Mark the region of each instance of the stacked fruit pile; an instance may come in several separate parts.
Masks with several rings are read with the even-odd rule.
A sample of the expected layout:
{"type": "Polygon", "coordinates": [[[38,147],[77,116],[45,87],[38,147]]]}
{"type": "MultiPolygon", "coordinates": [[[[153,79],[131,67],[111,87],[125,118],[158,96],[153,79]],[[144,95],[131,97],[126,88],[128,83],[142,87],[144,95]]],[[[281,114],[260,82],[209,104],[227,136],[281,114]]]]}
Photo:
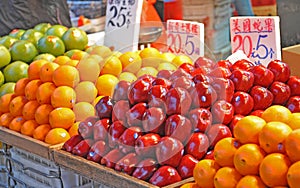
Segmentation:
{"type": "Polygon", "coordinates": [[[300,113],[291,113],[285,106],[275,105],[268,108],[262,113],[261,117],[255,116],[247,116],[238,121],[233,131],[234,137],[224,138],[217,142],[214,149],[214,155],[212,159],[204,159],[197,163],[193,172],[195,183],[189,183],[182,186],[182,188],[198,187],[212,188],[235,187],[239,188],[246,187],[256,187],[260,188],[271,187],[286,187],[295,188],[300,186],[300,175],[299,171],[300,163],[300,149],[299,145],[300,139],[300,113]]]}
{"type": "Polygon", "coordinates": [[[255,66],[250,62],[243,60],[239,61],[233,65],[227,61],[220,61],[214,65],[210,59],[200,58],[193,63],[182,63],[176,71],[160,70],[156,77],[149,75],[144,75],[131,83],[124,81],[118,83],[112,97],[106,96],[100,99],[96,105],[97,116],[90,117],[79,123],[79,135],[73,137],[65,143],[63,148],[69,152],[126,173],[159,186],[167,185],[192,176],[194,167],[199,160],[210,157],[217,142],[225,137],[233,137],[232,131],[236,123],[243,117],[250,114],[261,115],[265,109],[275,104],[285,105],[294,112],[299,112],[299,78],[290,76],[289,67],[285,63],[278,61],[271,61],[267,68],[261,65],[255,66]]]}
{"type": "Polygon", "coordinates": [[[16,29],[12,30],[9,34],[0,38],[0,56],[1,60],[0,67],[0,96],[1,96],[7,93],[12,93],[16,83],[19,79],[27,77],[27,73],[28,65],[34,60],[41,59],[45,59],[50,61],[54,60],[56,56],[63,55],[67,51],[75,49],[82,50],[86,47],[88,41],[87,36],[83,31],[73,28],[68,29],[67,27],[60,25],[51,25],[47,23],[40,23],[33,28],[28,30],[16,29]],[[73,36],[74,31],[80,34],[75,36],[73,36]]]}

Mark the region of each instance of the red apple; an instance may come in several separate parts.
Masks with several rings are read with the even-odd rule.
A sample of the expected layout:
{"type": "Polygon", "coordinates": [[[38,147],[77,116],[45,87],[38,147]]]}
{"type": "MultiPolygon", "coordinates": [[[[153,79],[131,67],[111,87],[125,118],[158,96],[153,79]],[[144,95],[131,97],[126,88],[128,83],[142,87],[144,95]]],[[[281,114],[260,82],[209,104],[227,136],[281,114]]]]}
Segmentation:
{"type": "Polygon", "coordinates": [[[300,96],[293,96],[292,98],[291,96],[286,104],[286,106],[292,113],[299,112],[300,112],[300,96]]]}
{"type": "Polygon", "coordinates": [[[204,57],[199,57],[194,63],[195,68],[207,67],[210,68],[214,65],[214,63],[211,59],[204,57]]]}
{"type": "Polygon", "coordinates": [[[252,96],[254,103],[253,110],[264,110],[270,106],[272,105],[274,96],[273,95],[271,92],[271,91],[264,87],[260,86],[254,86],[250,91],[250,95],[252,96]]]}
{"type": "Polygon", "coordinates": [[[185,71],[190,74],[194,71],[195,68],[192,64],[188,63],[184,63],[180,65],[179,68],[184,70],[185,71]]]}
{"type": "Polygon", "coordinates": [[[157,75],[157,78],[163,78],[167,79],[171,76],[174,71],[168,70],[161,70],[157,73],[156,77],[157,75]]]}
{"type": "Polygon", "coordinates": [[[254,81],[254,77],[253,73],[245,70],[239,69],[235,69],[237,70],[232,71],[232,73],[230,77],[231,80],[233,81],[235,88],[236,91],[243,91],[247,92],[253,85],[254,81]]]}
{"type": "Polygon", "coordinates": [[[206,134],[202,133],[198,132],[200,133],[193,133],[191,137],[185,147],[185,153],[190,154],[198,160],[202,159],[205,154],[206,154],[209,147],[209,140],[206,134]]]}
{"type": "Polygon", "coordinates": [[[231,72],[228,68],[222,67],[217,67],[213,69],[212,70],[208,75],[212,77],[223,78],[229,78],[231,74],[231,72]]]}
{"type": "Polygon", "coordinates": [[[87,159],[95,162],[99,163],[102,157],[106,155],[109,151],[110,149],[108,145],[105,141],[100,140],[100,141],[95,142],[90,149],[87,156],[87,159]]]}
{"type": "Polygon", "coordinates": [[[231,103],[232,104],[234,108],[234,112],[235,114],[248,115],[252,110],[254,106],[254,101],[253,97],[249,94],[245,92],[241,91],[238,91],[234,93],[231,103]]]}
{"type": "Polygon", "coordinates": [[[127,100],[128,98],[128,89],[130,85],[130,82],[122,80],[120,81],[119,81],[114,90],[112,99],[115,101],[123,100],[127,100]]]}
{"type": "Polygon", "coordinates": [[[120,101],[116,101],[115,105],[113,106],[112,115],[112,122],[119,121],[127,122],[126,115],[123,114],[126,114],[130,109],[130,105],[128,100],[118,100],[120,101]]]}
{"type": "Polygon", "coordinates": [[[84,139],[88,138],[92,138],[93,134],[93,131],[94,125],[99,119],[99,117],[97,116],[92,116],[85,119],[85,120],[80,122],[78,126],[78,131],[79,135],[81,135],[84,139]]]}
{"type": "Polygon", "coordinates": [[[180,87],[187,90],[188,91],[189,91],[193,88],[194,88],[195,83],[192,80],[192,79],[182,76],[183,77],[179,77],[173,80],[172,82],[172,86],[173,88],[180,87]]]}
{"type": "Polygon", "coordinates": [[[86,158],[88,153],[90,149],[93,144],[94,141],[91,139],[85,139],[81,141],[72,149],[72,154],[82,157],[86,158]]]}
{"type": "Polygon", "coordinates": [[[228,60],[221,60],[217,62],[214,66],[215,67],[222,67],[226,68],[230,70],[232,65],[232,63],[228,60]]]}
{"type": "Polygon", "coordinates": [[[108,136],[108,130],[111,124],[110,119],[106,118],[104,118],[102,119],[97,121],[94,125],[93,133],[93,137],[95,141],[101,140],[106,141],[106,140],[108,136]]]}
{"type": "Polygon", "coordinates": [[[140,161],[141,160],[138,155],[135,154],[137,153],[129,153],[120,159],[116,164],[114,168],[118,171],[121,171],[129,175],[131,175],[140,161]]]}
{"type": "Polygon", "coordinates": [[[215,124],[211,126],[207,133],[206,133],[208,138],[210,142],[210,146],[213,147],[214,147],[217,142],[223,138],[228,137],[232,137],[232,134],[228,126],[227,126],[223,124],[215,124]]]}
{"type": "Polygon", "coordinates": [[[209,107],[215,102],[217,98],[217,94],[215,90],[211,85],[200,82],[195,85],[195,89],[191,92],[191,96],[193,101],[192,106],[195,108],[201,107],[205,108],[209,107]]]}
{"type": "Polygon", "coordinates": [[[233,81],[229,79],[223,78],[215,78],[211,84],[212,86],[215,90],[218,95],[218,100],[220,100],[224,99],[230,103],[235,90],[235,87],[233,81]]]}
{"type": "Polygon", "coordinates": [[[233,117],[235,109],[233,105],[230,103],[224,100],[219,100],[215,102],[211,108],[211,110],[213,117],[213,122],[216,123],[221,123],[226,125],[230,123],[233,117]]]}
{"type": "Polygon", "coordinates": [[[182,143],[178,140],[174,138],[166,136],[164,137],[162,137],[156,149],[156,157],[159,164],[164,165],[169,165],[176,168],[179,164],[184,152],[184,147],[182,143]]]}
{"type": "Polygon", "coordinates": [[[136,140],[142,135],[143,135],[142,129],[139,127],[128,127],[119,138],[119,148],[123,153],[127,153],[132,152],[136,149],[134,148],[136,140]]]}
{"type": "Polygon", "coordinates": [[[287,84],[290,88],[291,92],[291,96],[296,96],[296,95],[300,96],[300,78],[297,76],[290,76],[289,81],[288,79],[287,84]]]}
{"type": "Polygon", "coordinates": [[[247,60],[243,59],[240,60],[236,61],[231,67],[231,71],[238,70],[236,69],[246,70],[246,71],[250,70],[251,67],[255,65],[251,62],[247,60]]]}
{"type": "Polygon", "coordinates": [[[100,119],[105,118],[111,118],[112,116],[113,104],[114,106],[112,98],[108,96],[105,96],[101,98],[95,106],[96,112],[96,113],[100,119]]]}
{"type": "Polygon", "coordinates": [[[163,109],[155,107],[150,107],[150,108],[146,110],[142,120],[142,123],[144,132],[151,132],[161,134],[165,133],[164,132],[164,127],[163,127],[166,117],[165,111],[163,109]]]}
{"type": "Polygon", "coordinates": [[[135,104],[134,106],[130,108],[130,110],[126,112],[126,116],[127,122],[130,127],[133,126],[142,126],[142,119],[148,107],[147,103],[140,102],[140,103],[135,104]]]}
{"type": "Polygon", "coordinates": [[[108,138],[108,142],[110,147],[113,148],[117,146],[119,139],[119,138],[123,133],[126,129],[126,127],[123,123],[122,121],[116,121],[112,123],[108,130],[109,135],[108,138]]]}
{"type": "Polygon", "coordinates": [[[193,155],[187,154],[183,156],[178,167],[177,166],[177,170],[182,179],[185,179],[193,176],[193,170],[196,165],[199,161],[192,156],[193,155]]]}
{"type": "Polygon", "coordinates": [[[182,179],[177,171],[174,167],[165,165],[167,166],[162,166],[157,170],[154,173],[150,179],[149,182],[154,185],[161,187],[175,183],[181,181],[182,179]]]}
{"type": "Polygon", "coordinates": [[[155,157],[155,152],[158,144],[161,138],[158,134],[152,133],[148,133],[146,134],[141,136],[136,140],[135,145],[135,150],[136,154],[145,157],[155,157]]]}
{"type": "Polygon", "coordinates": [[[256,116],[261,117],[261,116],[264,111],[265,110],[255,110],[251,112],[250,115],[252,115],[256,116]]]}
{"type": "Polygon", "coordinates": [[[152,82],[152,86],[159,85],[160,85],[168,89],[170,89],[172,84],[168,79],[164,78],[157,78],[152,82]]]}
{"type": "Polygon", "coordinates": [[[192,80],[194,80],[192,81],[196,84],[203,82],[207,84],[209,84],[213,82],[213,78],[210,77],[205,74],[200,73],[200,74],[195,75],[192,80]]]}
{"type": "Polygon", "coordinates": [[[270,62],[269,63],[267,67],[267,68],[273,72],[274,76],[274,81],[286,82],[289,79],[291,72],[289,65],[285,63],[278,60],[274,60],[270,62]]]}
{"type": "Polygon", "coordinates": [[[147,158],[143,160],[136,166],[136,168],[133,173],[132,176],[141,180],[148,181],[150,178],[158,168],[159,166],[156,160],[155,160],[151,158],[147,158]]]}
{"type": "Polygon", "coordinates": [[[259,65],[255,66],[253,66],[250,70],[250,72],[252,72],[254,76],[254,85],[257,85],[262,86],[267,88],[268,87],[272,84],[274,80],[274,76],[273,72],[269,69],[268,70],[265,66],[259,65]]]}
{"type": "Polygon", "coordinates": [[[165,123],[165,135],[168,136],[178,139],[181,143],[184,143],[190,138],[192,131],[193,128],[191,123],[189,119],[184,116],[177,114],[175,114],[168,117],[165,123]]]}
{"type": "Polygon", "coordinates": [[[208,109],[204,108],[198,108],[191,110],[188,115],[188,119],[189,118],[194,129],[194,132],[200,132],[204,133],[212,124],[212,115],[210,111],[208,109]]]}
{"type": "Polygon", "coordinates": [[[272,84],[269,88],[270,92],[274,95],[273,104],[285,105],[285,104],[289,98],[291,94],[291,92],[290,87],[286,84],[282,82],[276,81],[272,83],[272,84]]]}
{"type": "Polygon", "coordinates": [[[186,115],[189,110],[192,102],[192,101],[191,97],[188,91],[182,88],[178,87],[179,88],[173,88],[168,91],[166,97],[166,111],[167,115],[178,114],[186,115]]]}
{"type": "Polygon", "coordinates": [[[149,78],[145,79],[139,78],[139,79],[132,83],[129,88],[128,91],[128,98],[131,105],[132,105],[143,102],[148,102],[148,94],[151,87],[152,79],[149,78]]]}
{"type": "Polygon", "coordinates": [[[107,166],[109,168],[114,168],[116,164],[121,158],[125,156],[124,152],[123,154],[119,149],[114,149],[110,151],[105,155],[104,155],[100,161],[100,164],[107,166]]]}

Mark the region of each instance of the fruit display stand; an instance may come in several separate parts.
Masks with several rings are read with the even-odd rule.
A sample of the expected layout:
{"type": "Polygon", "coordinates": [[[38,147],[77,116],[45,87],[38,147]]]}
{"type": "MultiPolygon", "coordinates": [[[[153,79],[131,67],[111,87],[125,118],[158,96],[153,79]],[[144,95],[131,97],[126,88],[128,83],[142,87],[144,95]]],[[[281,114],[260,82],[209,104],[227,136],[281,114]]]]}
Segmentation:
{"type": "MultiPolygon", "coordinates": [[[[136,188],[154,188],[158,187],[151,184],[133,177],[121,172],[118,172],[114,170],[96,163],[74,155],[62,150],[53,150],[53,157],[57,164],[67,168],[76,172],[83,176],[88,177],[95,182],[99,184],[108,185],[109,187],[136,188]]],[[[182,181],[166,186],[164,188],[174,188],[179,187],[185,183],[193,181],[193,178],[189,178],[182,181]]]]}

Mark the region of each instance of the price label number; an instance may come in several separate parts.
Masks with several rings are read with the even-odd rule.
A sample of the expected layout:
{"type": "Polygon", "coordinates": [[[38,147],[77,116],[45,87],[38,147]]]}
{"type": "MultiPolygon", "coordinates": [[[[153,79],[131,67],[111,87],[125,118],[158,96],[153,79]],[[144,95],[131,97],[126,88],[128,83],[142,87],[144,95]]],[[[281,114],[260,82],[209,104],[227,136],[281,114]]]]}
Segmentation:
{"type": "Polygon", "coordinates": [[[276,59],[281,60],[280,32],[279,27],[279,17],[275,16],[267,17],[257,17],[233,17],[230,19],[231,39],[232,53],[234,53],[238,50],[242,50],[253,63],[266,65],[272,60],[276,59]]]}
{"type": "Polygon", "coordinates": [[[179,20],[168,20],[167,23],[167,29],[168,33],[167,38],[168,47],[168,51],[175,54],[183,54],[187,55],[193,59],[195,59],[199,57],[204,55],[204,27],[202,23],[192,22],[183,21],[179,20]]]}

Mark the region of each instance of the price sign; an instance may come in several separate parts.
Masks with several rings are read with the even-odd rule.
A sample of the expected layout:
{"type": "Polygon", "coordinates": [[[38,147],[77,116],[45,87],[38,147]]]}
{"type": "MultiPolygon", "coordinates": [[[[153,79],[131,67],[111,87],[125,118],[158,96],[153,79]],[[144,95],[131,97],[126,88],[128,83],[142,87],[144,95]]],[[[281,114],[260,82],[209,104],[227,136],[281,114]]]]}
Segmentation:
{"type": "Polygon", "coordinates": [[[280,30],[279,21],[279,16],[263,17],[256,17],[231,17],[230,21],[231,39],[232,53],[234,53],[238,50],[242,50],[247,56],[250,60],[256,64],[262,64],[266,66],[271,60],[277,59],[281,60],[280,30]]]}
{"type": "Polygon", "coordinates": [[[204,24],[196,22],[192,22],[179,20],[168,20],[167,23],[167,37],[168,51],[175,54],[184,54],[195,60],[200,56],[204,56],[204,24]]]}
{"type": "Polygon", "coordinates": [[[143,1],[137,0],[107,0],[106,19],[104,44],[105,45],[110,47],[114,47],[114,49],[122,52],[127,51],[136,51],[138,48],[138,43],[140,27],[140,21],[142,10],[143,1]]]}

